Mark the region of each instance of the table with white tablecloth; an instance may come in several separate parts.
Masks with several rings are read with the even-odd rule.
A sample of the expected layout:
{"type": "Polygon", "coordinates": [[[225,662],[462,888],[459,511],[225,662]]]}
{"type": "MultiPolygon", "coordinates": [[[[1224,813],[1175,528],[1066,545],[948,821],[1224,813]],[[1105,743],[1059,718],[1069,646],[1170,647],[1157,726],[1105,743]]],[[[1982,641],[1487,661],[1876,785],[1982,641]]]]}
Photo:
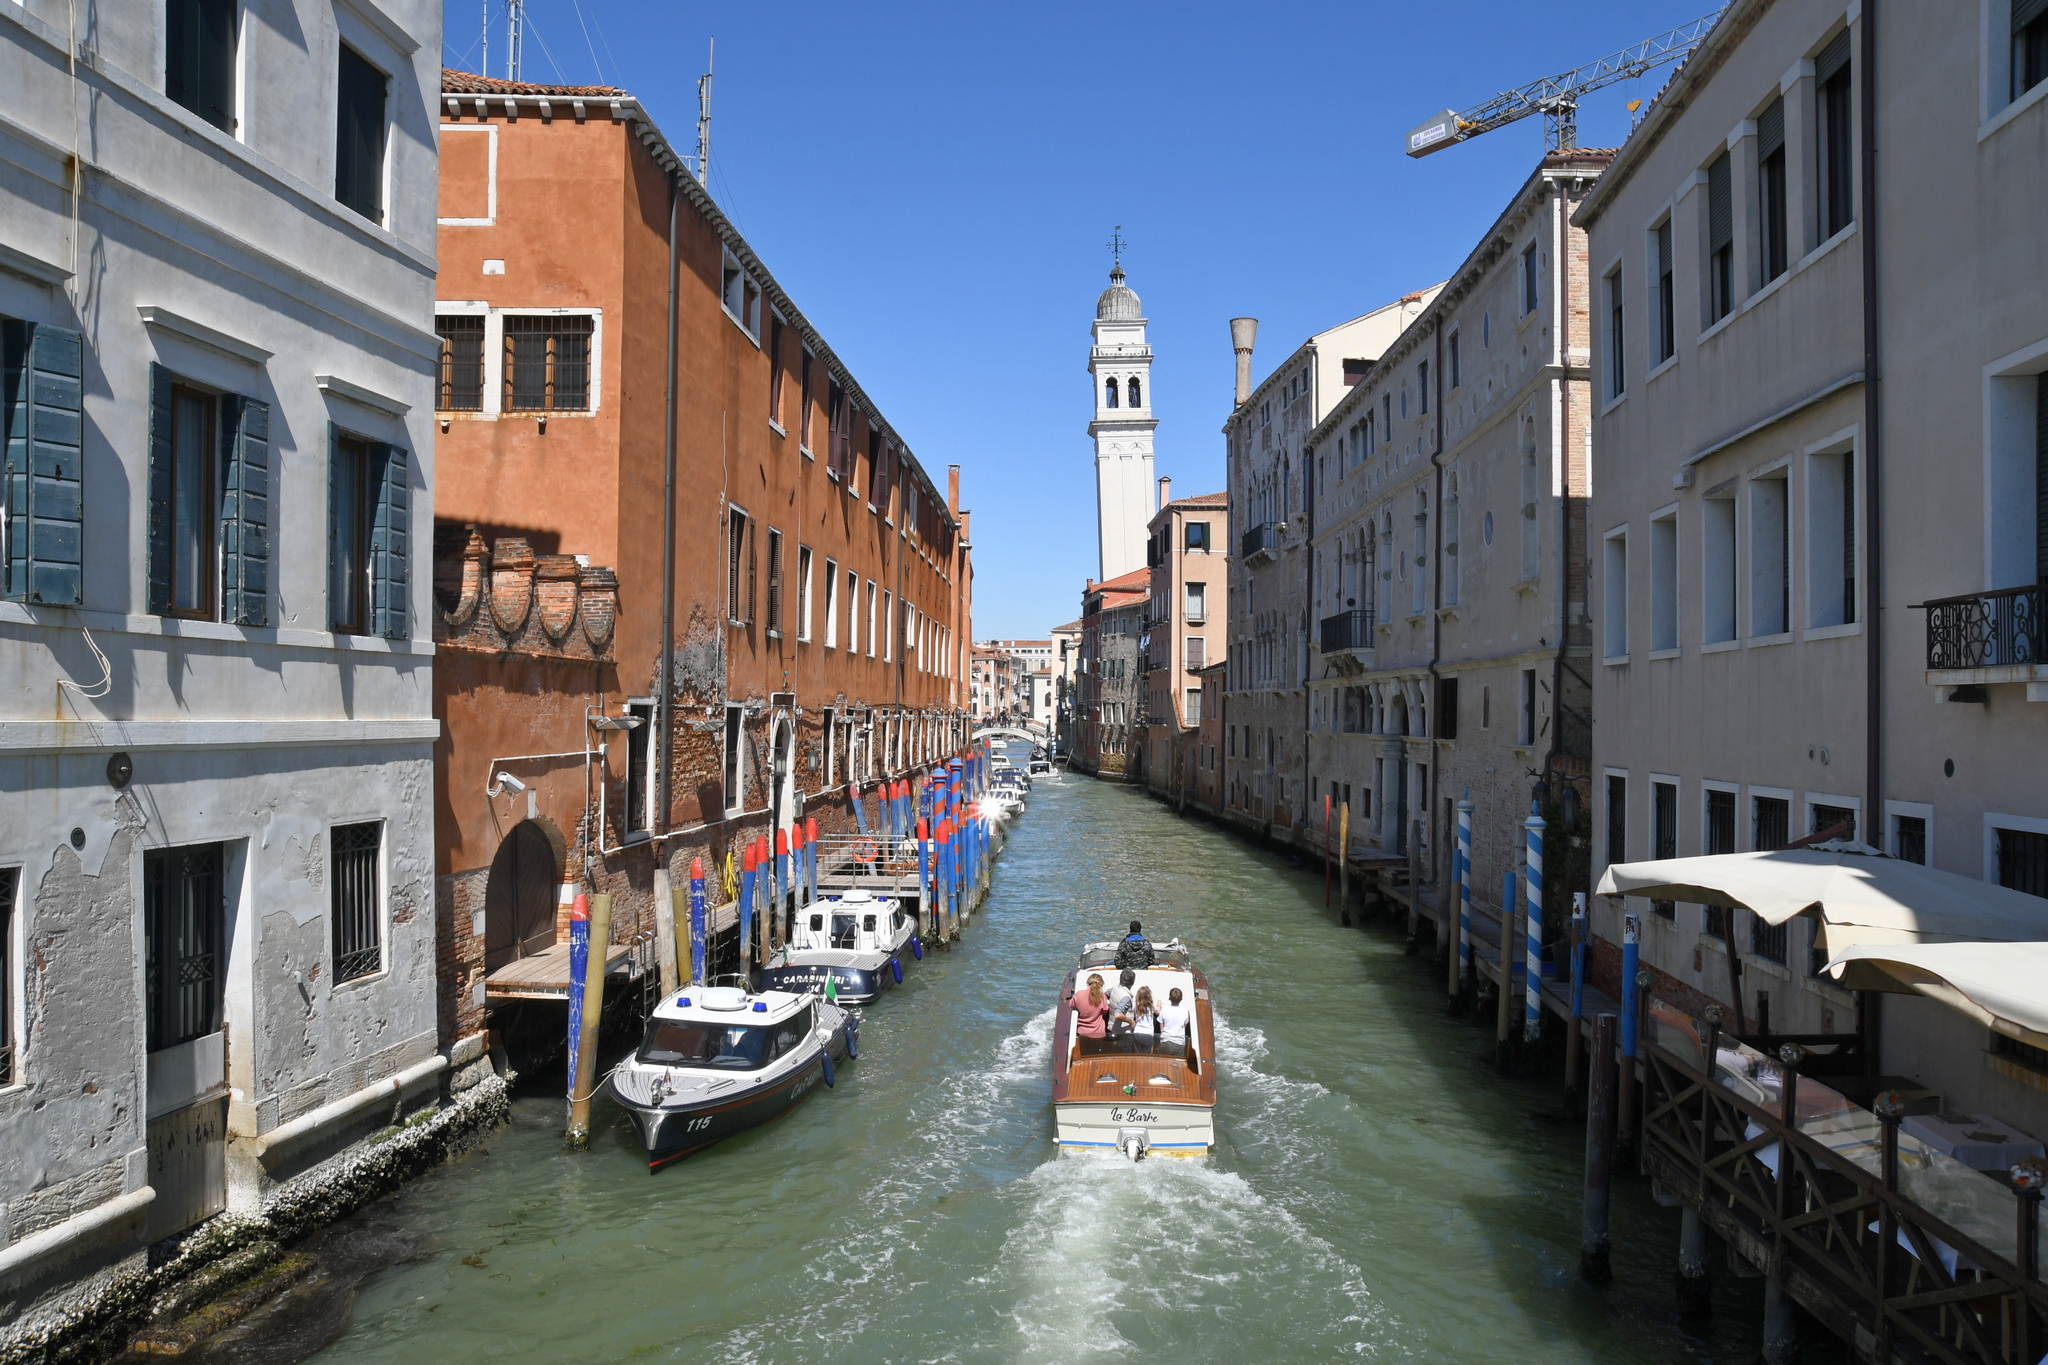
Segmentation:
{"type": "Polygon", "coordinates": [[[1989,1172],[2003,1172],[2022,1160],[2044,1156],[2043,1144],[1994,1116],[1945,1110],[1932,1114],[1906,1116],[1902,1128],[1938,1152],[1974,1169],[1989,1172]]]}

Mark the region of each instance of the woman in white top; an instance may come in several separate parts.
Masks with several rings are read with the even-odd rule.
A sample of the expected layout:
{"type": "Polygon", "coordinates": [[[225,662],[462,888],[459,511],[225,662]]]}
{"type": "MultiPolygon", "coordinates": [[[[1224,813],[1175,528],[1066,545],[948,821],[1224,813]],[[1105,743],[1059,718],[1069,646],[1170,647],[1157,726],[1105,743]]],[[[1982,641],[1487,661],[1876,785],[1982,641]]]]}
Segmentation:
{"type": "Polygon", "coordinates": [[[1156,1040],[1155,1050],[1165,1055],[1197,1055],[1194,1043],[1193,1012],[1191,1005],[1183,1003],[1183,993],[1177,986],[1169,992],[1168,1002],[1153,1015],[1156,1040]]]}
{"type": "Polygon", "coordinates": [[[1153,994],[1150,986],[1140,986],[1137,990],[1132,1011],[1133,1037],[1133,1050],[1140,1053],[1152,1053],[1159,1032],[1160,1016],[1156,1008],[1153,994]]]}

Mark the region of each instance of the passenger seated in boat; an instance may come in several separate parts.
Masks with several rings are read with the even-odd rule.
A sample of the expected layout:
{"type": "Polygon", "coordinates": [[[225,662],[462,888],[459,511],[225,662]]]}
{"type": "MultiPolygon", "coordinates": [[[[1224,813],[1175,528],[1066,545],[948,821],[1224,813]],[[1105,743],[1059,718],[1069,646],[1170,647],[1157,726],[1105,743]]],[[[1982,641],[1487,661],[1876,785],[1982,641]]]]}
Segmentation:
{"type": "Polygon", "coordinates": [[[1133,986],[1135,982],[1135,972],[1127,969],[1120,973],[1117,985],[1109,989],[1108,995],[1111,1011],[1109,1023],[1109,1036],[1118,1042],[1120,1050],[1127,1050],[1122,1046],[1131,1037],[1133,1026],[1133,986]]]}
{"type": "Polygon", "coordinates": [[[1150,986],[1141,986],[1137,990],[1132,1010],[1132,1026],[1131,1051],[1141,1054],[1149,1054],[1155,1051],[1155,1044],[1159,1037],[1161,1021],[1150,986]]]}
{"type": "Polygon", "coordinates": [[[1183,1002],[1183,992],[1176,986],[1169,991],[1167,1003],[1160,1008],[1156,1016],[1156,1036],[1155,1051],[1162,1055],[1183,1056],[1193,1051],[1193,1012],[1191,1007],[1183,1002]]]}
{"type": "Polygon", "coordinates": [[[1107,1049],[1107,1021],[1112,1009],[1111,1001],[1104,991],[1102,978],[1098,973],[1088,976],[1086,991],[1073,997],[1076,1036],[1081,1055],[1095,1055],[1107,1049]]]}
{"type": "Polygon", "coordinates": [[[1130,923],[1130,932],[1117,948],[1114,963],[1118,969],[1137,969],[1148,968],[1154,965],[1155,955],[1149,943],[1144,937],[1140,921],[1134,919],[1130,923]]]}

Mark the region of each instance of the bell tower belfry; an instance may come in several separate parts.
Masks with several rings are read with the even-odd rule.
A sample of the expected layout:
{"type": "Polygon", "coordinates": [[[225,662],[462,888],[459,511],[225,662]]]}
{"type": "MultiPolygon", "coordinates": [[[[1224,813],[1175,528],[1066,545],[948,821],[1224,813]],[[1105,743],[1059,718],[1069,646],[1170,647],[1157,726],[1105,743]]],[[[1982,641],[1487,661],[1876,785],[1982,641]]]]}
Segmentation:
{"type": "Polygon", "coordinates": [[[1149,372],[1152,358],[1139,298],[1128,286],[1120,262],[1120,237],[1111,243],[1118,257],[1110,275],[1110,287],[1099,296],[1089,363],[1094,392],[1094,416],[1088,429],[1095,446],[1101,579],[1105,582],[1145,566],[1147,527],[1154,512],[1154,429],[1149,372]]]}

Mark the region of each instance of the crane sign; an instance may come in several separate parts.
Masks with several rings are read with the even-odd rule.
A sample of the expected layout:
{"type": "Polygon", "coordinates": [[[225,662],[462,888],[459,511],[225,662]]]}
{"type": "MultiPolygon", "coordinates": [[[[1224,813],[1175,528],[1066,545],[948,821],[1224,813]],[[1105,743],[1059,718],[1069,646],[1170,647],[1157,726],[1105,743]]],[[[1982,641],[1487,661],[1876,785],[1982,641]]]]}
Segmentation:
{"type": "Polygon", "coordinates": [[[1506,92],[1461,112],[1444,109],[1407,133],[1405,150],[1409,156],[1419,158],[1541,111],[1544,116],[1547,150],[1571,149],[1577,146],[1576,111],[1579,100],[1588,93],[1687,57],[1703,40],[1726,11],[1725,5],[1711,14],[1580,67],[1506,92]]]}

